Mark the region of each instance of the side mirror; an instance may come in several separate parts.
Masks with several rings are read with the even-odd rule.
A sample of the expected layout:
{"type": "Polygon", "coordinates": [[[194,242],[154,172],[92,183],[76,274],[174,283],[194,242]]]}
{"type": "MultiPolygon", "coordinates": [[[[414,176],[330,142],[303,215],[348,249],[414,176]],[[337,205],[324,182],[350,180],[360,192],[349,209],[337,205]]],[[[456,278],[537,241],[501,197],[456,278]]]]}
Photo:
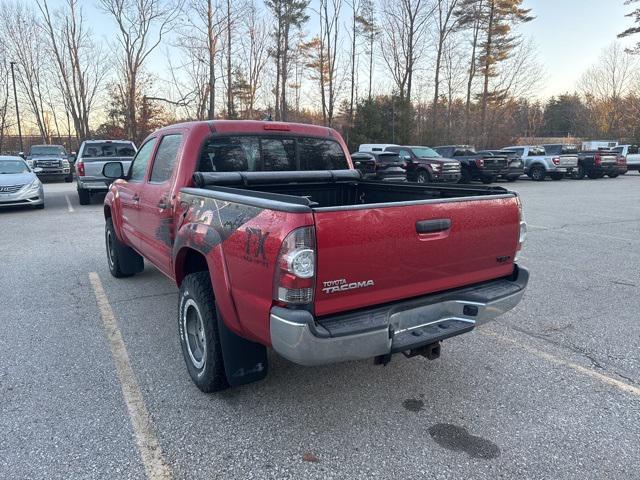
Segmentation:
{"type": "Polygon", "coordinates": [[[124,176],[123,166],[121,162],[108,162],[104,164],[102,171],[102,175],[109,179],[116,179],[123,178],[124,176]]]}
{"type": "Polygon", "coordinates": [[[32,171],[37,174],[43,172],[43,168],[37,167],[33,168],[32,167],[32,171]]]}

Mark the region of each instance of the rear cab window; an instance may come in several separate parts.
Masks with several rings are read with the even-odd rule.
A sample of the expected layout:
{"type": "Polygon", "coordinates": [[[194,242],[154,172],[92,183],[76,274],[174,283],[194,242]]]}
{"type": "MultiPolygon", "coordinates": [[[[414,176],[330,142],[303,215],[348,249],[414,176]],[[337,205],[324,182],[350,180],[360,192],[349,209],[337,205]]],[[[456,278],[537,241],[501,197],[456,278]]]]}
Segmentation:
{"type": "Polygon", "coordinates": [[[536,156],[545,156],[546,152],[544,148],[540,147],[533,147],[529,149],[528,154],[529,157],[536,156]]]}
{"type": "Polygon", "coordinates": [[[212,137],[204,144],[197,171],[208,172],[251,171],[286,171],[309,170],[327,170],[348,169],[349,165],[345,154],[339,143],[333,140],[322,138],[299,136],[282,136],[233,135],[212,137]]]}
{"type": "Polygon", "coordinates": [[[135,145],[131,142],[109,142],[93,143],[85,144],[80,154],[83,159],[97,159],[117,157],[133,157],[136,153],[135,145]]]}

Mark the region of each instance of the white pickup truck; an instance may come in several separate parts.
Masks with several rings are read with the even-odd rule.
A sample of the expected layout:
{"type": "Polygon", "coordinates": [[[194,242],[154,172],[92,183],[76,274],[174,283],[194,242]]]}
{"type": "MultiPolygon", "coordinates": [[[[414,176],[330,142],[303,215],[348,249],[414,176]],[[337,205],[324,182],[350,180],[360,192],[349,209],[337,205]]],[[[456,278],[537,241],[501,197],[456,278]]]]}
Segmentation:
{"type": "Polygon", "coordinates": [[[635,170],[640,172],[640,153],[638,145],[618,145],[610,150],[619,154],[625,157],[628,170],[635,170]]]}

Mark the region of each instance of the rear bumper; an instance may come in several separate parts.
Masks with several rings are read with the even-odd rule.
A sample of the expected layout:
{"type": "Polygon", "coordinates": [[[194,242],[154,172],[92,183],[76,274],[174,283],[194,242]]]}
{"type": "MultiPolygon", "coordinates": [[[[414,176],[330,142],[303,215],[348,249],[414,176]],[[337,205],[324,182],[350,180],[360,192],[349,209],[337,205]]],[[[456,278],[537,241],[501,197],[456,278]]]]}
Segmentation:
{"type": "Polygon", "coordinates": [[[79,176],[76,178],[77,182],[77,188],[82,190],[101,191],[108,192],[110,181],[105,179],[100,179],[89,177],[83,177],[79,176]]]}
{"type": "Polygon", "coordinates": [[[372,308],[330,317],[317,319],[308,311],[273,307],[270,316],[271,343],[276,352],[295,363],[309,366],[370,358],[413,349],[440,341],[469,331],[499,316],[515,307],[521,300],[528,282],[529,275],[526,269],[516,266],[513,276],[457,289],[372,308]]]}

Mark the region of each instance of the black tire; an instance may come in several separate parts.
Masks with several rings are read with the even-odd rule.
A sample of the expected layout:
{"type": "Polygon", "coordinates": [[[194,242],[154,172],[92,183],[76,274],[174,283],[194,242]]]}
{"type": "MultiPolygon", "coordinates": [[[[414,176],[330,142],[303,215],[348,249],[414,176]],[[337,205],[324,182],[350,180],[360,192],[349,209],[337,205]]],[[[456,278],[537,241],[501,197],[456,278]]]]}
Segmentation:
{"type": "Polygon", "coordinates": [[[577,180],[582,180],[585,176],[585,174],[584,169],[582,165],[578,164],[578,166],[573,170],[571,174],[571,178],[577,180]]]}
{"type": "Polygon", "coordinates": [[[589,179],[596,179],[601,178],[601,175],[599,173],[593,172],[588,172],[587,175],[589,179]]]}
{"type": "Polygon", "coordinates": [[[560,173],[552,173],[554,174],[550,174],[551,179],[555,181],[558,181],[563,179],[564,178],[564,174],[560,173]]]}
{"type": "Polygon", "coordinates": [[[77,192],[78,192],[79,202],[80,205],[89,205],[91,201],[91,196],[89,191],[82,189],[78,189],[77,192]]]}
{"type": "Polygon", "coordinates": [[[200,390],[207,393],[220,391],[229,387],[224,366],[218,326],[218,315],[208,270],[187,275],[182,282],[180,289],[178,319],[180,340],[187,369],[193,381],[200,390]]]}
{"type": "Polygon", "coordinates": [[[619,173],[614,173],[612,174],[608,174],[608,177],[611,178],[617,178],[619,175],[619,173]]]}
{"type": "Polygon", "coordinates": [[[419,170],[417,171],[416,182],[418,183],[422,183],[422,184],[426,183],[430,183],[432,182],[431,177],[428,171],[424,170],[419,170]]]}
{"type": "Polygon", "coordinates": [[[490,184],[494,182],[495,182],[497,177],[482,177],[481,181],[482,181],[483,184],[490,184]]]}
{"type": "Polygon", "coordinates": [[[546,176],[546,171],[543,166],[537,165],[531,168],[531,176],[532,180],[537,181],[544,181],[546,176]]]}
{"type": "Polygon", "coordinates": [[[105,242],[108,264],[110,272],[115,278],[120,278],[129,277],[141,272],[144,268],[144,259],[135,250],[119,241],[116,235],[112,220],[111,218],[107,218],[105,225],[105,242]]]}
{"type": "Polygon", "coordinates": [[[73,180],[73,174],[70,173],[66,178],[65,176],[65,182],[67,183],[71,183],[73,180]]]}
{"type": "Polygon", "coordinates": [[[458,183],[464,184],[468,184],[472,181],[472,177],[470,173],[467,169],[463,168],[461,171],[461,175],[460,179],[458,183]]]}
{"type": "Polygon", "coordinates": [[[508,176],[506,178],[508,182],[514,182],[518,180],[519,178],[519,176],[508,176]]]}

